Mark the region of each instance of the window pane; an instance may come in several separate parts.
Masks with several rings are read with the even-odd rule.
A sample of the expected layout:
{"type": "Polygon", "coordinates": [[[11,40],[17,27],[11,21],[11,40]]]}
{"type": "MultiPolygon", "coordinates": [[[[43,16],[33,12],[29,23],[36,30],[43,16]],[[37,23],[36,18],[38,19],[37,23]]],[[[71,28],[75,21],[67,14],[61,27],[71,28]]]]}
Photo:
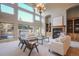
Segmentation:
{"type": "Polygon", "coordinates": [[[34,12],[33,8],[30,6],[26,4],[22,3],[18,3],[18,6],[24,9],[26,9],[30,11],[34,12]]]}
{"type": "Polygon", "coordinates": [[[28,13],[20,10],[18,10],[18,20],[20,20],[28,22],[33,22],[33,14],[28,13]]]}
{"type": "Polygon", "coordinates": [[[39,15],[41,14],[36,10],[35,9],[35,13],[39,15]]]}
{"type": "Polygon", "coordinates": [[[14,14],[14,9],[11,7],[1,4],[1,12],[4,12],[10,14],[14,14]]]}
{"type": "Polygon", "coordinates": [[[38,21],[40,21],[40,16],[35,16],[35,20],[38,21]]]}
{"type": "Polygon", "coordinates": [[[6,23],[0,22],[0,40],[5,40],[10,39],[11,40],[15,39],[14,30],[14,24],[6,23]]]}

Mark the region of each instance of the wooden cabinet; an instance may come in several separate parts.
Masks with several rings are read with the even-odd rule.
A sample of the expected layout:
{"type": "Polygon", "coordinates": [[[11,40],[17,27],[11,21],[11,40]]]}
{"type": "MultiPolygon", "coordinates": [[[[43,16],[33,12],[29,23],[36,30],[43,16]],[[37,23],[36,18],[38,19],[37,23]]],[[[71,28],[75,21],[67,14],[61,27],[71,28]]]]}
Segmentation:
{"type": "Polygon", "coordinates": [[[67,34],[69,34],[70,35],[72,40],[75,41],[79,41],[79,18],[73,18],[73,20],[67,20],[67,34]]]}
{"type": "Polygon", "coordinates": [[[67,20],[67,33],[73,33],[73,20],[67,20]]]}
{"type": "Polygon", "coordinates": [[[75,19],[74,24],[74,31],[75,33],[79,33],[79,19],[75,19]]]}
{"type": "Polygon", "coordinates": [[[79,33],[79,19],[75,19],[73,20],[67,20],[67,33],[79,33]]]}

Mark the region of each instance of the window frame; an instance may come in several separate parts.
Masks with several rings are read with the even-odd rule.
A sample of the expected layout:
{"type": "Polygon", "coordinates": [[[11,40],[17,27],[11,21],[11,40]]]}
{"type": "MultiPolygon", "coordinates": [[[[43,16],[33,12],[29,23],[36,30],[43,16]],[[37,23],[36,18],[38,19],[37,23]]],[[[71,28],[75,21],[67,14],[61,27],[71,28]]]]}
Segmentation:
{"type": "Polygon", "coordinates": [[[29,5],[24,3],[19,3],[17,5],[20,8],[24,9],[24,10],[27,10],[31,12],[34,12],[34,10],[32,6],[29,5]],[[20,4],[23,4],[23,5],[20,5],[20,4]],[[24,6],[23,6],[24,5],[24,6]],[[30,9],[29,8],[30,8],[30,9]]]}
{"type": "Polygon", "coordinates": [[[0,4],[1,7],[1,9],[0,9],[2,13],[10,14],[10,15],[14,15],[15,14],[15,8],[12,7],[4,4],[0,4]],[[7,9],[9,8],[12,12],[9,11],[9,12],[6,12],[6,9],[2,7],[5,6],[7,9]],[[3,9],[2,8],[3,8],[3,9]],[[10,8],[11,8],[11,9],[10,8]],[[3,11],[4,10],[4,11],[3,11]]]}
{"type": "Polygon", "coordinates": [[[40,20],[40,16],[36,15],[35,16],[35,21],[41,21],[40,20]],[[38,19],[39,16],[39,20],[38,19]]]}
{"type": "MultiPolygon", "coordinates": [[[[33,20],[29,22],[31,22],[34,22],[33,17],[33,15],[32,13],[26,12],[22,10],[19,9],[18,12],[18,19],[19,21],[28,22],[30,21],[28,19],[28,21],[22,20],[21,16],[22,17],[24,17],[20,15],[20,18],[19,16],[19,12],[23,13],[22,12],[25,14],[29,14],[32,15],[31,17],[30,15],[30,19],[32,17],[32,19],[30,20],[33,20]]],[[[27,20],[26,18],[28,17],[24,18],[27,20]]]]}

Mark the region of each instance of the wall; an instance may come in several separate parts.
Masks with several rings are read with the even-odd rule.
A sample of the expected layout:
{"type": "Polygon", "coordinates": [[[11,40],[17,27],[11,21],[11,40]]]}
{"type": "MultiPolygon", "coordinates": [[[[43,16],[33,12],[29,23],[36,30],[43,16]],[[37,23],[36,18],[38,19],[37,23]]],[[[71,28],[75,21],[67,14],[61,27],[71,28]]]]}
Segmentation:
{"type": "Polygon", "coordinates": [[[66,10],[64,9],[57,8],[59,9],[55,8],[57,9],[53,8],[55,9],[47,9],[47,12],[46,10],[45,15],[51,15],[51,21],[54,17],[63,16],[63,19],[65,23],[63,24],[66,25],[66,24],[65,20],[66,22],[66,10]]]}
{"type": "Polygon", "coordinates": [[[48,27],[46,26],[46,24],[50,24],[51,23],[51,15],[46,15],[46,17],[45,17],[45,36],[49,37],[49,36],[51,36],[51,31],[50,32],[47,30],[46,29],[48,29],[48,27]],[[47,28],[46,27],[47,27],[47,28]]]}
{"type": "MultiPolygon", "coordinates": [[[[62,16],[63,17],[64,25],[65,25],[65,33],[66,33],[66,9],[62,9],[62,8],[54,8],[54,9],[52,8],[51,9],[48,9],[46,10],[45,15],[51,15],[51,20],[53,20],[54,17],[59,17],[59,16],[62,16]]],[[[52,31],[51,32],[52,32],[52,31]]],[[[53,34],[53,33],[52,33],[53,34]]]]}
{"type": "Polygon", "coordinates": [[[67,18],[70,19],[74,18],[79,17],[79,5],[77,6],[75,6],[67,10],[67,18]]]}
{"type": "MultiPolygon", "coordinates": [[[[45,17],[45,19],[47,15],[51,15],[51,21],[54,17],[63,16],[64,23],[65,27],[65,33],[67,33],[67,29],[66,31],[67,27],[67,23],[66,25],[67,18],[66,15],[67,17],[66,13],[67,9],[73,6],[78,5],[79,5],[79,3],[46,3],[45,5],[46,9],[44,14],[43,14],[45,17]]],[[[46,22],[46,19],[45,20],[46,22]]]]}

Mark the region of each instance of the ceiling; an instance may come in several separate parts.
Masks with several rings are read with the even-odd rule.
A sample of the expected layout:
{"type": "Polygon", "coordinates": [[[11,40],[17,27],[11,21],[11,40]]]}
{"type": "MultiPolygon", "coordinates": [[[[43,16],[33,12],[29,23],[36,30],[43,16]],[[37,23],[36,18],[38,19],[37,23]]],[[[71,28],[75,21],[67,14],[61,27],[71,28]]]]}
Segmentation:
{"type": "Polygon", "coordinates": [[[46,8],[50,9],[57,8],[67,9],[73,6],[79,5],[79,3],[47,3],[45,4],[46,8]]]}
{"type": "MultiPolygon", "coordinates": [[[[45,3],[45,7],[48,9],[52,9],[56,8],[67,9],[73,6],[79,5],[79,3],[45,3]]],[[[32,7],[33,5],[35,8],[36,3],[32,3],[32,7]]]]}

